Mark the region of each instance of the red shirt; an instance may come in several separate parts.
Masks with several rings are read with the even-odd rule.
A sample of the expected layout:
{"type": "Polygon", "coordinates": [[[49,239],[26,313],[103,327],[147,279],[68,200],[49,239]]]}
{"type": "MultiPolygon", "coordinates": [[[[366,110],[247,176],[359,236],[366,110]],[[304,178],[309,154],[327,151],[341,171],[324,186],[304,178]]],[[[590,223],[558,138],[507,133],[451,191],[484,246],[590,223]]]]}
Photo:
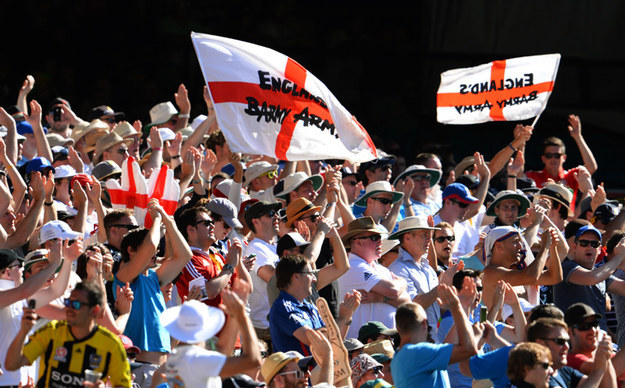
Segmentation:
{"type": "Polygon", "coordinates": [[[553,176],[544,169],[541,171],[529,171],[525,173],[526,177],[533,179],[537,187],[541,188],[545,186],[548,179],[552,179],[554,181],[572,189],[573,193],[573,199],[571,205],[572,210],[575,206],[576,195],[579,187],[575,174],[578,170],[577,167],[570,170],[565,170],[561,168],[559,172],[558,176],[553,176]]]}
{"type": "Polygon", "coordinates": [[[584,362],[588,361],[592,361],[593,360],[589,357],[581,353],[573,353],[569,352],[567,356],[567,366],[579,370],[579,369],[584,362]]]}

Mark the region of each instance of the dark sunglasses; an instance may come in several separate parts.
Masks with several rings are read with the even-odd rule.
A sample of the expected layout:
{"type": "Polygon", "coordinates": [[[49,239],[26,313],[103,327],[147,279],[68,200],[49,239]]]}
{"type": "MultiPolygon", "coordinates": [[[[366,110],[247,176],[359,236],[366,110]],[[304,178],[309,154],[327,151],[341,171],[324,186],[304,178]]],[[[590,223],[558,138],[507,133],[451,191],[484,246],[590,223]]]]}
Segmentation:
{"type": "Polygon", "coordinates": [[[421,175],[414,175],[411,177],[413,180],[414,181],[420,182],[421,181],[427,180],[429,181],[431,177],[429,174],[423,174],[421,175]]]}
{"type": "Polygon", "coordinates": [[[550,159],[559,159],[564,154],[560,153],[544,153],[545,158],[550,159]]]}
{"type": "Polygon", "coordinates": [[[547,362],[540,362],[535,365],[537,365],[541,366],[543,369],[548,370],[551,365],[551,363],[547,362]]]}
{"type": "Polygon", "coordinates": [[[214,224],[213,220],[209,219],[204,219],[199,221],[198,222],[197,220],[196,225],[203,224],[207,227],[213,226],[214,224]]]}
{"type": "Polygon", "coordinates": [[[482,292],[483,290],[483,286],[476,286],[476,290],[479,292],[482,292]]]}
{"type": "Polygon", "coordinates": [[[65,299],[64,301],[64,305],[67,307],[69,307],[75,310],[77,310],[82,309],[80,308],[84,306],[88,306],[90,307],[91,305],[85,302],[83,302],[75,300],[65,299]]]}
{"type": "Polygon", "coordinates": [[[381,197],[372,197],[370,198],[379,202],[384,205],[388,205],[392,203],[392,200],[390,199],[385,198],[381,197]]]}
{"type": "Polygon", "coordinates": [[[321,216],[318,214],[313,214],[313,215],[305,217],[302,217],[302,219],[310,218],[311,222],[315,223],[321,216]]]}
{"type": "Polygon", "coordinates": [[[468,207],[469,205],[470,204],[460,202],[455,200],[449,200],[452,202],[457,204],[460,208],[464,209],[468,207]]]}
{"type": "Polygon", "coordinates": [[[593,248],[597,248],[600,246],[600,242],[601,241],[580,239],[576,242],[582,247],[588,247],[589,245],[593,248]]]}
{"type": "Polygon", "coordinates": [[[455,241],[455,236],[438,236],[440,237],[436,237],[434,240],[439,243],[442,243],[446,241],[451,242],[455,241]]]}
{"type": "Polygon", "coordinates": [[[265,214],[263,215],[269,216],[267,217],[272,218],[277,215],[276,211],[275,210],[271,210],[265,214]]]}
{"type": "Polygon", "coordinates": [[[117,153],[121,155],[127,154],[129,152],[128,149],[129,148],[120,148],[116,150],[117,153]]]}
{"type": "Polygon", "coordinates": [[[558,338],[543,338],[543,340],[546,340],[551,341],[555,343],[560,346],[563,346],[569,342],[569,339],[561,337],[556,337],[558,338]]]}
{"type": "Polygon", "coordinates": [[[377,234],[375,234],[373,235],[366,236],[360,237],[355,237],[354,240],[368,239],[374,242],[380,241],[381,239],[381,235],[377,234]]]}
{"type": "Polygon", "coordinates": [[[575,324],[571,326],[581,331],[587,331],[593,329],[591,328],[595,328],[599,327],[599,321],[595,320],[596,321],[588,322],[584,322],[579,324],[575,324]]]}
{"type": "Polygon", "coordinates": [[[113,227],[115,227],[124,228],[128,230],[133,230],[139,228],[139,225],[129,224],[114,224],[110,226],[113,227]]]}
{"type": "Polygon", "coordinates": [[[358,185],[358,181],[354,181],[350,180],[349,181],[345,181],[342,183],[352,186],[356,186],[358,185]]]}

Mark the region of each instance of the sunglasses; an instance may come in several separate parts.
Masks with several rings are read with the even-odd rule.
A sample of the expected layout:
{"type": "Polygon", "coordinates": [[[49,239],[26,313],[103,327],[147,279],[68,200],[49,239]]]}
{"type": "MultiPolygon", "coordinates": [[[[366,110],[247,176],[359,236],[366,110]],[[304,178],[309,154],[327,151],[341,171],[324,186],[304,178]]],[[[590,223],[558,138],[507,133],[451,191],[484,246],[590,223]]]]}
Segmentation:
{"type": "Polygon", "coordinates": [[[117,153],[121,155],[124,155],[128,153],[128,148],[120,148],[116,150],[117,153]]]}
{"type": "Polygon", "coordinates": [[[275,210],[271,210],[265,214],[264,215],[268,216],[270,218],[276,217],[277,213],[275,210]]]}
{"type": "Polygon", "coordinates": [[[358,185],[358,181],[352,180],[347,180],[349,181],[344,181],[343,184],[346,184],[350,186],[356,186],[358,185]]]}
{"type": "Polygon", "coordinates": [[[260,177],[266,176],[270,179],[273,179],[278,177],[278,173],[277,170],[270,170],[272,171],[268,171],[260,175],[260,177]]]}
{"type": "Polygon", "coordinates": [[[107,122],[111,124],[117,123],[116,122],[115,118],[100,118],[100,120],[107,122]]]}
{"type": "Polygon", "coordinates": [[[429,181],[431,177],[429,174],[423,174],[421,175],[414,175],[411,177],[413,180],[418,182],[427,180],[429,181]]]}
{"type": "Polygon", "coordinates": [[[483,286],[476,286],[476,290],[479,292],[482,292],[483,290],[483,286]]]}
{"type": "Polygon", "coordinates": [[[392,203],[392,200],[390,199],[385,198],[381,197],[372,197],[370,198],[379,202],[384,205],[388,205],[392,203]]]}
{"type": "Polygon", "coordinates": [[[464,209],[468,207],[469,205],[470,204],[460,202],[455,200],[449,200],[452,202],[456,204],[461,208],[464,209]]]}
{"type": "Polygon", "coordinates": [[[548,159],[559,159],[564,154],[560,153],[545,153],[543,156],[548,159]]]}
{"type": "Polygon", "coordinates": [[[381,235],[377,234],[372,235],[360,237],[355,237],[354,240],[361,240],[368,239],[374,242],[380,241],[381,239],[381,235]]]}
{"type": "Polygon", "coordinates": [[[549,362],[540,362],[535,365],[541,366],[544,369],[546,370],[550,368],[552,364],[549,362]]]}
{"type": "Polygon", "coordinates": [[[451,242],[455,241],[455,236],[441,236],[434,238],[434,240],[439,243],[443,243],[443,242],[447,241],[451,243],[451,242]]]}
{"type": "Polygon", "coordinates": [[[543,338],[543,340],[548,340],[553,342],[560,346],[563,346],[569,342],[569,339],[567,338],[562,337],[558,337],[556,338],[543,338]]]}
{"type": "Polygon", "coordinates": [[[83,302],[76,300],[65,299],[64,301],[64,305],[67,307],[69,307],[75,310],[78,310],[82,308],[80,307],[87,306],[92,307],[90,306],[93,306],[85,302],[83,302]]]}
{"type": "Polygon", "coordinates": [[[595,320],[596,321],[588,322],[584,322],[579,324],[575,324],[571,326],[581,331],[587,331],[593,329],[591,328],[595,328],[599,327],[599,321],[595,320]]]}
{"type": "Polygon", "coordinates": [[[582,247],[588,247],[589,245],[593,248],[597,248],[600,246],[600,242],[601,241],[580,239],[576,242],[582,247]]]}
{"type": "Polygon", "coordinates": [[[321,216],[318,214],[313,214],[313,215],[305,217],[302,217],[302,219],[310,218],[311,222],[315,223],[321,216]]]}
{"type": "Polygon", "coordinates": [[[129,224],[114,224],[110,226],[113,227],[115,227],[124,228],[128,230],[133,230],[139,228],[139,225],[129,224]]]}
{"type": "Polygon", "coordinates": [[[213,220],[209,219],[204,219],[199,221],[198,222],[197,220],[196,225],[203,224],[207,227],[213,226],[214,224],[213,220]]]}
{"type": "Polygon", "coordinates": [[[303,379],[306,375],[307,372],[305,372],[301,370],[295,370],[297,371],[292,371],[280,373],[278,374],[281,375],[295,374],[295,378],[298,379],[303,379]]]}

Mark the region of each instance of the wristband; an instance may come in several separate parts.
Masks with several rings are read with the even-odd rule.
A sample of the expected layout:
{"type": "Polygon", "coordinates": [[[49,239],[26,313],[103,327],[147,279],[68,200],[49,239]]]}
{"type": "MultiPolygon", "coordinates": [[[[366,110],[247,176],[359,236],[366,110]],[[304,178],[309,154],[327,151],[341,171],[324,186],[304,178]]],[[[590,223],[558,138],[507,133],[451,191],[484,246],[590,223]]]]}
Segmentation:
{"type": "Polygon", "coordinates": [[[182,118],[190,118],[190,114],[188,113],[182,113],[177,115],[179,116],[177,117],[182,118]]]}
{"type": "Polygon", "coordinates": [[[350,326],[352,323],[352,319],[351,319],[345,324],[348,326],[350,326]]]}
{"type": "Polygon", "coordinates": [[[53,202],[44,202],[44,205],[47,206],[52,206],[53,204],[53,202]]]}
{"type": "Polygon", "coordinates": [[[517,179],[517,176],[515,175],[508,175],[508,178],[517,179]]]}
{"type": "Polygon", "coordinates": [[[180,155],[174,155],[176,156],[171,156],[171,159],[176,159],[180,158],[180,155]]]}
{"type": "Polygon", "coordinates": [[[160,147],[155,147],[157,148],[152,148],[153,153],[155,151],[162,151],[162,148],[160,147]]]}
{"type": "Polygon", "coordinates": [[[514,148],[511,144],[512,143],[508,144],[508,147],[512,150],[514,151],[512,152],[517,152],[517,149],[514,148]]]}
{"type": "Polygon", "coordinates": [[[231,274],[234,274],[234,268],[229,264],[225,264],[222,268],[222,272],[227,270],[231,272],[231,274]]]}
{"type": "Polygon", "coordinates": [[[192,180],[192,183],[196,184],[194,183],[200,183],[203,181],[200,179],[198,180],[192,180]]]}

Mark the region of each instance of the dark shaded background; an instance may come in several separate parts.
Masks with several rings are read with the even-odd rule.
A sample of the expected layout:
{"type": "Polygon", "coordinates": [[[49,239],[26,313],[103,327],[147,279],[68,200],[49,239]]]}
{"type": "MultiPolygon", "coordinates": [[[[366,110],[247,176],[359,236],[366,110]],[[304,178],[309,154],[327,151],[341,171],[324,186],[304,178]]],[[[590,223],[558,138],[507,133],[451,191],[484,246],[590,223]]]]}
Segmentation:
{"type": "Polygon", "coordinates": [[[594,179],[613,191],[625,188],[622,156],[625,144],[623,121],[625,53],[623,49],[625,3],[587,0],[569,1],[506,0],[502,1],[421,0],[412,3],[335,1],[300,2],[124,1],[25,2],[3,6],[2,34],[4,47],[0,68],[3,79],[0,95],[1,106],[14,104],[24,77],[31,73],[37,81],[32,96],[45,106],[57,95],[68,99],[77,114],[86,119],[91,108],[104,103],[145,123],[149,121],[149,109],[157,103],[171,99],[181,81],[190,89],[193,116],[206,112],[201,96],[203,80],[190,38],[191,31],[220,35],[268,46],[295,59],[324,82],[350,112],[365,126],[379,147],[411,157],[422,151],[439,151],[447,164],[480,150],[488,159],[511,140],[514,123],[491,123],[467,126],[445,126],[436,122],[436,94],[441,72],[454,68],[474,66],[494,60],[534,54],[561,53],[562,58],[554,92],[545,111],[541,117],[527,151],[526,168],[539,168],[540,143],[548,135],[560,136],[567,145],[569,168],[581,162],[581,157],[567,131],[567,114],[574,113],[581,115],[585,137],[600,165],[594,179]]]}

